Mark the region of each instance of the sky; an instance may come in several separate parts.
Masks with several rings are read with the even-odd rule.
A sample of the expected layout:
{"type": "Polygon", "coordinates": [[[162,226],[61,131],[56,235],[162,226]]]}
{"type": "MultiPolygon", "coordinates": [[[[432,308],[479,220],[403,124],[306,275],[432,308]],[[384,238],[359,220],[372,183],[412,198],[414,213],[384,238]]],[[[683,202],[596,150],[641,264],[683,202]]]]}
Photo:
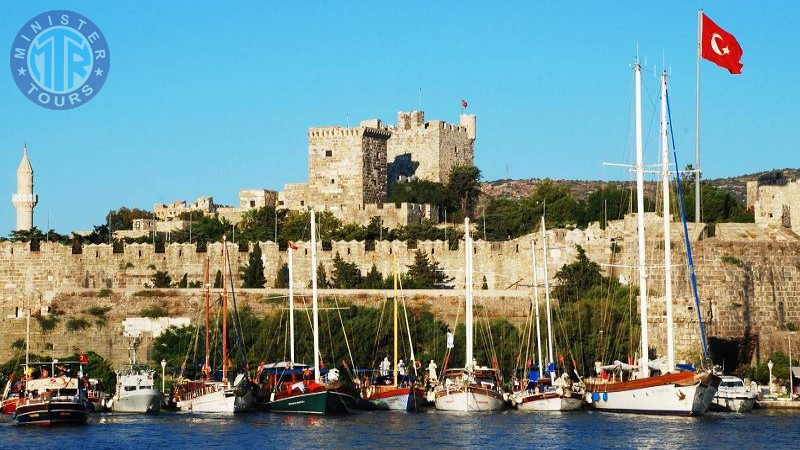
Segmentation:
{"type": "Polygon", "coordinates": [[[0,230],[13,230],[15,213],[10,201],[24,141],[30,149],[39,203],[35,211],[35,226],[61,231],[84,230],[103,222],[106,211],[123,206],[151,209],[153,204],[212,195],[219,204],[238,204],[238,190],[250,188],[282,189],[285,183],[307,181],[307,127],[329,125],[357,125],[360,120],[376,117],[394,124],[397,111],[423,108],[427,120],[457,122],[462,98],[470,102],[466,111],[477,115],[476,163],[486,180],[508,178],[628,179],[624,170],[602,166],[603,161],[631,161],[632,62],[638,50],[644,68],[646,161],[657,162],[658,70],[668,68],[673,125],[681,166],[694,159],[696,33],[698,7],[739,40],[744,51],[742,75],[735,76],[705,60],[701,65],[702,165],[706,177],[720,177],[776,168],[800,166],[796,105],[800,104],[800,53],[795,44],[800,2],[702,2],[430,2],[281,2],[139,1],[18,1],[0,16],[0,42],[9,47],[23,24],[40,13],[58,9],[73,10],[91,19],[105,34],[112,57],[106,84],[91,102],[70,111],[50,111],[29,101],[17,88],[8,69],[0,72],[0,181],[0,230]]]}

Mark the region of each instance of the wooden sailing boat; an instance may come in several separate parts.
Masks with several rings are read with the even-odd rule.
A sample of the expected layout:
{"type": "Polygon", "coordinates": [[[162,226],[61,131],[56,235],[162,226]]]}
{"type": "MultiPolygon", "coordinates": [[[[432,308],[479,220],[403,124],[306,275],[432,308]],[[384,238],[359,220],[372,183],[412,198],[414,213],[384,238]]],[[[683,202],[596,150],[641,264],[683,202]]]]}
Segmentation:
{"type": "Polygon", "coordinates": [[[202,380],[185,382],[180,388],[181,399],[178,406],[183,410],[207,413],[239,413],[253,410],[255,402],[253,387],[249,380],[247,373],[238,373],[232,382],[228,377],[228,369],[229,361],[227,336],[228,332],[227,325],[229,305],[228,286],[233,290],[229,256],[225,237],[223,237],[223,264],[222,273],[223,277],[222,316],[222,360],[221,381],[211,379],[210,352],[210,304],[209,260],[206,261],[204,280],[205,338],[205,361],[203,367],[204,378],[202,380]]]}
{"type": "Polygon", "coordinates": [[[648,307],[647,274],[645,242],[643,158],[641,96],[641,68],[638,62],[634,64],[635,90],[635,115],[637,200],[639,288],[641,335],[641,356],[638,366],[630,366],[618,362],[613,365],[597,367],[598,371],[621,369],[631,371],[629,379],[624,381],[609,381],[601,376],[587,383],[587,400],[598,410],[618,412],[678,415],[701,415],[707,410],[716,392],[720,379],[710,372],[684,371],[675,371],[672,315],[669,198],[669,170],[667,118],[667,93],[666,72],[661,76],[661,141],[663,202],[665,287],[667,340],[667,367],[660,367],[662,374],[650,377],[650,364],[648,352],[648,326],[647,317],[648,307]]]}
{"type": "Polygon", "coordinates": [[[466,298],[466,313],[465,317],[466,339],[465,368],[447,369],[443,375],[443,382],[436,387],[434,393],[436,410],[475,412],[473,411],[492,411],[504,409],[505,401],[502,385],[501,375],[498,369],[478,365],[473,356],[473,246],[470,234],[469,219],[465,218],[464,224],[465,236],[465,254],[466,276],[465,282],[466,298]]]}
{"type": "MultiPolygon", "coordinates": [[[[400,374],[400,369],[398,361],[398,304],[399,300],[398,291],[398,275],[395,261],[394,260],[393,277],[394,288],[393,305],[393,374],[390,378],[386,376],[373,378],[373,382],[366,390],[366,400],[374,407],[378,409],[393,410],[416,411],[427,404],[425,389],[416,384],[416,377],[412,377],[406,374],[400,374]]],[[[413,345],[412,346],[412,366],[414,366],[413,345]]],[[[409,334],[409,342],[411,342],[410,333],[409,334]]]]}
{"type": "Polygon", "coordinates": [[[511,403],[518,409],[524,411],[567,411],[580,409],[583,405],[583,394],[581,385],[575,385],[566,373],[556,379],[556,371],[553,353],[554,337],[552,327],[552,311],[549,290],[547,263],[548,247],[544,216],[541,217],[541,233],[543,244],[544,276],[545,280],[548,348],[548,361],[547,366],[548,378],[541,378],[542,362],[541,337],[539,319],[538,290],[538,277],[536,271],[536,250],[535,241],[531,241],[533,277],[534,303],[536,324],[539,371],[535,371],[530,368],[526,368],[527,379],[521,389],[510,396],[511,403]]]}
{"type": "Polygon", "coordinates": [[[292,267],[292,252],[296,247],[289,245],[289,273],[290,347],[291,361],[266,366],[268,378],[266,387],[269,392],[269,399],[264,406],[264,410],[272,412],[310,414],[348,413],[357,406],[359,394],[357,389],[339,379],[338,370],[334,368],[324,371],[320,367],[318,304],[317,284],[316,223],[315,212],[311,209],[311,261],[314,362],[313,370],[303,365],[294,365],[294,317],[292,267]]]}

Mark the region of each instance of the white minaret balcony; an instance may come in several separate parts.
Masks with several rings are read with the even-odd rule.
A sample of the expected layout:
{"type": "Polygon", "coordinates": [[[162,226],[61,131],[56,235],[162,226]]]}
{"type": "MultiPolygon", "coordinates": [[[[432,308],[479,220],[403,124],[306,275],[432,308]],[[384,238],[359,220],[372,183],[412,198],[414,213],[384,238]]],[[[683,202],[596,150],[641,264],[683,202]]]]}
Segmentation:
{"type": "Polygon", "coordinates": [[[34,194],[26,193],[21,193],[17,194],[12,194],[12,203],[16,206],[31,206],[29,207],[35,206],[38,202],[38,195],[34,194]]]}

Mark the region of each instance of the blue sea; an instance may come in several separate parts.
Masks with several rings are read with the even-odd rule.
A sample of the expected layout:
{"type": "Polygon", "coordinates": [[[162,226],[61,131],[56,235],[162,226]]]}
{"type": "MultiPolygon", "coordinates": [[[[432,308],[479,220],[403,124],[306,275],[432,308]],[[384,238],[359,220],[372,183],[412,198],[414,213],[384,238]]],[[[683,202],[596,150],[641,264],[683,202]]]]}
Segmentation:
{"type": "Polygon", "coordinates": [[[431,411],[418,413],[390,412],[357,412],[349,416],[319,417],[257,413],[233,416],[180,413],[162,413],[155,415],[141,415],[106,413],[93,415],[88,425],[79,427],[29,428],[16,426],[7,415],[0,420],[0,449],[22,449],[224,449],[316,448],[323,449],[362,448],[537,448],[600,448],[759,449],[800,448],[800,413],[759,410],[744,414],[710,413],[700,418],[654,417],[582,411],[567,413],[523,413],[512,410],[495,413],[447,413],[431,411]]]}

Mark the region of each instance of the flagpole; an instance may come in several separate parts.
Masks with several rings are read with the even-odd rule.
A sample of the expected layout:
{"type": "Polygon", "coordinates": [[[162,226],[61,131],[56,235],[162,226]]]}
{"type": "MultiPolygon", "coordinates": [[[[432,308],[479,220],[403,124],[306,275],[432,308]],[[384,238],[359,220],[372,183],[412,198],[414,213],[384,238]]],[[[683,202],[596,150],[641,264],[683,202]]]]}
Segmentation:
{"type": "MultiPolygon", "coordinates": [[[[700,163],[700,68],[701,50],[702,28],[702,18],[703,10],[699,8],[698,13],[697,44],[696,61],[696,125],[695,150],[695,223],[701,223],[701,176],[700,163]]],[[[681,170],[677,166],[675,170],[681,170]]]]}

